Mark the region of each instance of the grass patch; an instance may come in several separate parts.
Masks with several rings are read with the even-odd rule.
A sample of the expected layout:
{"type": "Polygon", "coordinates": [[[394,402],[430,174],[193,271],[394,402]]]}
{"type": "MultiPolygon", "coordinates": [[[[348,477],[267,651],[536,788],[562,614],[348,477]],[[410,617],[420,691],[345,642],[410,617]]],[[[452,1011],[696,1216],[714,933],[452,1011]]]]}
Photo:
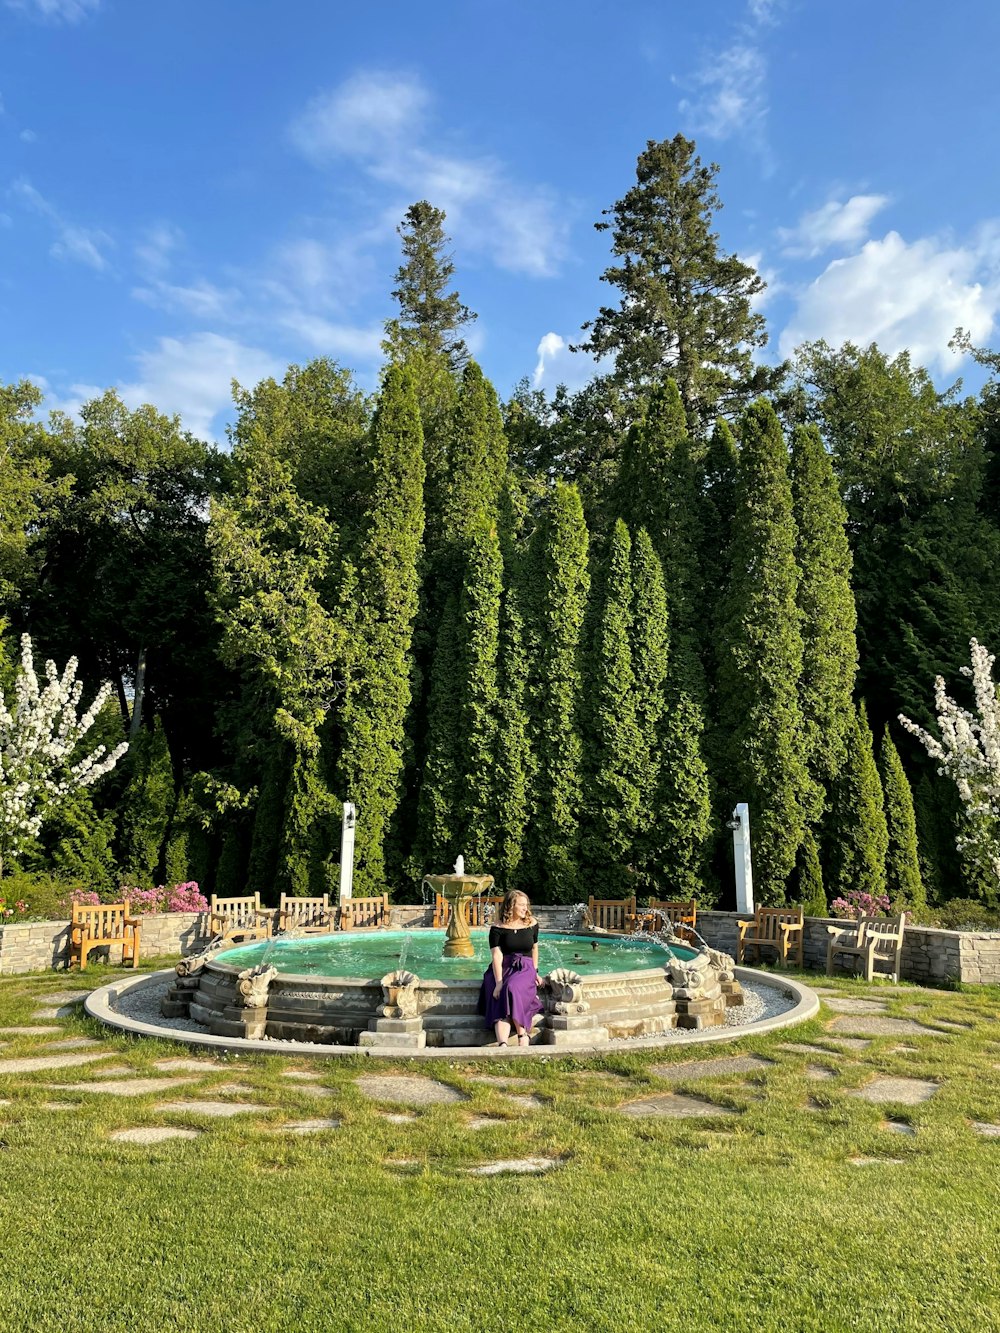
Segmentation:
{"type": "MultiPolygon", "coordinates": [[[[934,1324],[959,1332],[990,1327],[1000,1302],[1000,1143],[974,1135],[970,1122],[1000,1123],[1000,989],[889,992],[844,978],[838,993],[884,999],[887,1015],[941,1025],[939,1036],[876,1037],[865,1051],[838,1053],[829,1010],[794,1030],[726,1044],[542,1061],[404,1063],[255,1055],[210,1062],[169,1093],[130,1098],[62,1089],[114,1064],[143,1077],[163,1076],[156,1061],[192,1055],[174,1044],[107,1032],[77,1010],[55,1023],[60,1037],[95,1036],[106,1059],[69,1068],[0,1076],[0,1229],[5,1255],[0,1328],[72,1333],[225,1328],[231,1333],[346,1330],[594,1330],[644,1329],[915,1330],[934,1324]],[[355,1085],[360,1073],[433,1077],[463,1093],[461,1102],[412,1107],[372,1102],[355,1085]],[[737,1114],[694,1120],[634,1119],[618,1113],[624,1101],[669,1091],[702,1097],[737,1114]],[[775,1062],[768,1069],[674,1082],[658,1077],[653,1066],[752,1051],[775,1062]],[[932,1080],[937,1094],[916,1106],[872,1105],[848,1094],[878,1075],[932,1080]],[[559,1164],[543,1176],[472,1177],[467,1169],[493,1159],[554,1158],[559,1164]],[[114,1130],[165,1123],[200,1129],[199,1138],[144,1145],[112,1142],[114,1130]],[[261,1103],[267,1112],[211,1121],[190,1104],[202,1099],[261,1103]],[[339,1129],[299,1137],[281,1133],[282,1124],[336,1116],[339,1129]],[[787,1040],[823,1046],[827,1055],[783,1052],[787,1040]],[[524,1112],[504,1094],[535,1094],[542,1104],[524,1112]],[[477,1081],[483,1073],[531,1080],[502,1087],[477,1081]],[[182,1113],[156,1111],[166,1100],[189,1103],[182,1113]],[[820,1063],[834,1078],[816,1082],[807,1070],[820,1063]],[[891,1119],[913,1127],[912,1137],[886,1128],[891,1119]],[[399,1125],[383,1113],[404,1110],[415,1118],[399,1125]],[[285,1076],[290,1068],[313,1076],[308,1085],[285,1076]],[[485,1115],[498,1123],[473,1129],[469,1122],[485,1115]]],[[[49,1038],[4,1033],[12,1025],[30,1025],[47,996],[103,983],[120,972],[90,967],[86,973],[4,978],[0,987],[0,1060],[48,1054],[49,1038]]]]}

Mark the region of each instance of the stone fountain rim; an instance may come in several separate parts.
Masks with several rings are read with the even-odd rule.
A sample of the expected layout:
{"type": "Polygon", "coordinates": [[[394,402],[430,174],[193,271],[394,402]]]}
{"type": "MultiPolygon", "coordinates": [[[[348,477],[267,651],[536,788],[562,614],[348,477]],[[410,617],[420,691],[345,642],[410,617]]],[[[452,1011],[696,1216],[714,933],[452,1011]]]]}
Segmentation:
{"type": "Polygon", "coordinates": [[[541,1044],[525,1048],[469,1047],[449,1046],[407,1051],[286,1040],[235,1038],[163,1027],[117,1013],[112,1003],[128,991],[157,985],[175,975],[173,967],[113,982],[92,992],[83,1003],[86,1013],[108,1027],[134,1035],[168,1040],[192,1049],[235,1054],[255,1054],[320,1059],[348,1057],[391,1061],[533,1059],[586,1058],[605,1054],[732,1041],[798,1025],[819,1013],[820,997],[803,982],[741,966],[734,969],[737,980],[778,990],[796,1001],[791,1010],[739,1027],[723,1026],[661,1036],[597,1041],[584,1048],[564,1048],[541,1044]]]}

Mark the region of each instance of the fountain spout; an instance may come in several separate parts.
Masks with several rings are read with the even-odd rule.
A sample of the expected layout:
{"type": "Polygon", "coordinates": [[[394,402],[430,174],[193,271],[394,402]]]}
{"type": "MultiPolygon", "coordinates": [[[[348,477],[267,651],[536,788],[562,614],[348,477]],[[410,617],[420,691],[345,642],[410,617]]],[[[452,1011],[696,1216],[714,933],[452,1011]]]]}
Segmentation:
{"type": "Polygon", "coordinates": [[[471,937],[468,916],[468,904],[471,899],[487,892],[494,884],[494,877],[486,875],[468,875],[464,873],[464,861],[460,856],[453,874],[425,876],[423,883],[442,896],[448,904],[449,909],[446,938],[443,950],[444,957],[474,957],[475,951],[471,937]],[[459,872],[458,865],[463,867],[459,872]]]}

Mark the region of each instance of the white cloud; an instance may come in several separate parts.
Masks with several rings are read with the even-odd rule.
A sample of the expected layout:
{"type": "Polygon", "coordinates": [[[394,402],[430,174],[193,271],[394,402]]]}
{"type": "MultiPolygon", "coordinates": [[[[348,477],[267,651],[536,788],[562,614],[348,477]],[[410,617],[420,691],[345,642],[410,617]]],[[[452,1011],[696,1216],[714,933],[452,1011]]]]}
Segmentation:
{"type": "Polygon", "coordinates": [[[968,330],[974,342],[983,343],[988,339],[1000,309],[1000,223],[983,226],[965,247],[932,237],[908,243],[894,230],[865,244],[857,254],[833,261],[799,296],[796,311],[779,339],[781,354],[786,357],[803,341],[823,338],[836,347],[848,340],[863,346],[875,341],[887,356],[908,348],[916,363],[947,372],[954,371],[962,357],[946,346],[958,325],[968,330]]]}
{"type": "Polygon", "coordinates": [[[572,391],[580,389],[598,374],[610,368],[614,358],[603,358],[596,362],[589,354],[570,351],[570,340],[551,330],[541,338],[537,348],[537,360],[532,379],[533,387],[552,393],[558,385],[562,384],[572,391]]]}
{"type": "Polygon", "coordinates": [[[335,89],[316,96],[290,128],[293,142],[309,158],[322,162],[335,155],[362,156],[391,152],[399,141],[411,141],[421,122],[430,100],[428,92],[416,77],[379,71],[360,71],[335,89]]]}
{"type": "Polygon", "coordinates": [[[171,264],[174,255],[183,242],[183,232],[170,222],[159,222],[145,229],[141,240],[135,247],[135,254],[140,267],[149,274],[159,276],[165,273],[171,264]]]}
{"type": "Polygon", "coordinates": [[[248,346],[213,332],[199,332],[180,338],[162,337],[154,348],[137,356],[140,375],[138,382],[121,385],[119,392],[124,402],[133,409],[150,402],[162,413],[179,415],[184,427],[201,438],[213,438],[215,417],[231,405],[231,381],[236,378],[243,385],[252,385],[269,376],[281,376],[286,368],[285,363],[259,348],[248,346]]]}
{"type": "Polygon", "coordinates": [[[300,311],[292,311],[280,318],[280,324],[310,346],[317,354],[335,357],[350,357],[363,362],[377,361],[381,356],[381,342],[385,334],[381,325],[360,327],[339,323],[300,311]]]}
{"type": "Polygon", "coordinates": [[[44,396],[44,409],[46,413],[59,411],[72,418],[79,418],[80,411],[84,404],[102,395],[104,390],[97,386],[84,383],[73,383],[60,392],[56,391],[45,376],[37,374],[30,374],[25,377],[38,386],[44,396]]]}
{"type": "Polygon", "coordinates": [[[766,92],[767,63],[761,50],[754,45],[738,42],[710,59],[695,76],[694,82],[701,91],[695,99],[682,99],[678,108],[688,120],[693,131],[713,138],[724,139],[737,135],[761,136],[768,108],[766,92]]]}
{"type": "Polygon", "coordinates": [[[152,307],[171,312],[181,311],[200,319],[232,319],[236,316],[240,302],[240,295],[236,290],[219,288],[206,280],[198,280],[188,285],[173,284],[160,280],[155,280],[150,284],[133,288],[131,293],[134,298],[152,307]]]}
{"type": "Polygon", "coordinates": [[[22,203],[47,220],[56,231],[56,238],[49,249],[53,257],[81,262],[97,271],[105,271],[110,266],[103,250],[112,246],[112,238],[102,231],[85,229],[64,219],[57,211],[27,180],[22,178],[14,182],[10,190],[22,203]]]}
{"type": "Polygon", "coordinates": [[[515,182],[504,165],[492,157],[442,151],[429,143],[431,95],[419,79],[409,74],[370,71],[357,74],[339,87],[314,99],[290,128],[291,141],[311,161],[321,166],[339,157],[353,157],[370,178],[410,201],[426,197],[447,213],[449,233],[468,251],[480,251],[501,268],[540,277],[554,274],[566,250],[566,211],[547,188],[515,182]]]}
{"type": "Polygon", "coordinates": [[[854,195],[843,203],[831,200],[820,208],[803,216],[794,229],[781,228],[777,232],[788,255],[813,257],[834,246],[847,249],[855,247],[868,236],[872,219],[890,202],[887,195],[854,195]]]}
{"type": "Polygon", "coordinates": [[[5,0],[6,7],[13,10],[27,13],[34,17],[50,22],[75,24],[99,9],[101,0],[5,0]]]}
{"type": "Polygon", "coordinates": [[[36,132],[30,129],[25,129],[20,132],[19,137],[20,141],[30,144],[37,142],[38,136],[36,132]]]}

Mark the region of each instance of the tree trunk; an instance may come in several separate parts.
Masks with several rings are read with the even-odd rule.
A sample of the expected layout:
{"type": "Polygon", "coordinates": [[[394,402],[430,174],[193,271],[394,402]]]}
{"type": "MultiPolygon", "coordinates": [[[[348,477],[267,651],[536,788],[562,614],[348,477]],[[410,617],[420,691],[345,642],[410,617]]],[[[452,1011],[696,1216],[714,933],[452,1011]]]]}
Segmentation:
{"type": "Polygon", "coordinates": [[[142,710],[147,660],[147,649],[143,646],[139,651],[136,668],[134,696],[131,721],[129,729],[130,740],[134,740],[138,733],[142,720],[142,710]]]}

